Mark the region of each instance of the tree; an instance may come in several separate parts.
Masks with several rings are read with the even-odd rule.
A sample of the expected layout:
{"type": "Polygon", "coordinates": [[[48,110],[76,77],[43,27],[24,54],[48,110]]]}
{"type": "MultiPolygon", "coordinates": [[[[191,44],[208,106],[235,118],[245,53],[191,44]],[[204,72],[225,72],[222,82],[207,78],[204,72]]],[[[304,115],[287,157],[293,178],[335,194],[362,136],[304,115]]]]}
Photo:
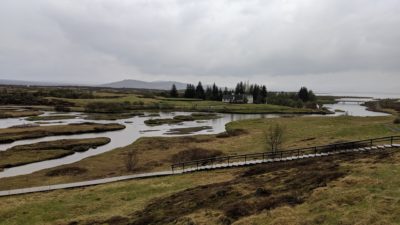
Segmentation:
{"type": "Polygon", "coordinates": [[[284,140],[285,128],[283,127],[279,124],[274,124],[276,125],[271,125],[268,129],[266,133],[266,142],[270,151],[273,153],[276,153],[280,148],[284,140]]]}
{"type": "Polygon", "coordinates": [[[305,87],[301,87],[301,88],[298,93],[298,97],[304,102],[310,101],[309,100],[309,93],[307,88],[305,87]]]}
{"type": "Polygon", "coordinates": [[[240,94],[244,94],[245,92],[245,86],[243,82],[239,82],[236,86],[235,90],[235,94],[239,95],[240,94]]]}
{"type": "Polygon", "coordinates": [[[312,90],[309,90],[308,93],[308,100],[311,101],[316,101],[316,97],[312,90]]]}
{"type": "Polygon", "coordinates": [[[186,98],[195,98],[196,94],[195,86],[191,84],[188,84],[185,91],[184,96],[186,98]]]}
{"type": "Polygon", "coordinates": [[[208,100],[213,100],[213,97],[212,88],[209,86],[206,87],[205,95],[205,99],[208,100]]]}
{"type": "Polygon", "coordinates": [[[216,84],[214,83],[212,87],[212,100],[217,101],[219,100],[219,90],[216,84]]]}
{"type": "Polygon", "coordinates": [[[267,96],[268,92],[267,94],[267,89],[265,85],[263,85],[261,89],[261,94],[262,102],[263,104],[267,103],[267,96]]]}
{"type": "Polygon", "coordinates": [[[170,96],[174,98],[179,97],[179,93],[178,92],[175,84],[173,84],[171,89],[170,92],[170,96]]]}
{"type": "Polygon", "coordinates": [[[126,166],[127,171],[132,171],[137,167],[138,161],[137,152],[131,149],[127,152],[126,157],[124,157],[125,168],[126,166]]]}
{"type": "Polygon", "coordinates": [[[205,93],[201,82],[199,82],[196,88],[195,95],[195,97],[201,99],[205,99],[205,93]]]}

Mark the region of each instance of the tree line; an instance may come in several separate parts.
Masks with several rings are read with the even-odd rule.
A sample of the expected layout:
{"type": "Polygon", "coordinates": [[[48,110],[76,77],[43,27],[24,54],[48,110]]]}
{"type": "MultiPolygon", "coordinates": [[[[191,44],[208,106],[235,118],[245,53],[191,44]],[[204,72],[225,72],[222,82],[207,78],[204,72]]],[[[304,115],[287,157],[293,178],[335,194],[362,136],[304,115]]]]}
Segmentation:
{"type": "Polygon", "coordinates": [[[224,95],[243,95],[245,94],[252,95],[254,103],[259,104],[266,103],[267,93],[267,89],[265,85],[261,85],[255,84],[247,85],[243,82],[240,82],[237,84],[235,89],[229,89],[226,87],[222,88],[217,86],[215,83],[211,86],[207,86],[204,88],[200,81],[197,85],[189,84],[188,83],[186,88],[181,95],[173,83],[170,93],[170,97],[176,98],[181,97],[187,98],[207,100],[216,101],[222,101],[224,95]]]}
{"type": "Polygon", "coordinates": [[[170,91],[170,97],[176,98],[180,97],[192,99],[196,99],[216,101],[221,101],[224,95],[251,95],[253,98],[253,104],[263,104],[267,103],[278,105],[282,105],[292,107],[300,108],[305,107],[312,108],[316,108],[316,97],[312,90],[309,90],[305,87],[301,87],[298,92],[268,92],[266,85],[250,84],[243,82],[239,82],[234,89],[230,89],[226,87],[222,88],[217,86],[215,83],[210,86],[206,86],[205,89],[200,81],[197,85],[187,84],[186,88],[183,92],[179,93],[174,83],[170,91]]]}

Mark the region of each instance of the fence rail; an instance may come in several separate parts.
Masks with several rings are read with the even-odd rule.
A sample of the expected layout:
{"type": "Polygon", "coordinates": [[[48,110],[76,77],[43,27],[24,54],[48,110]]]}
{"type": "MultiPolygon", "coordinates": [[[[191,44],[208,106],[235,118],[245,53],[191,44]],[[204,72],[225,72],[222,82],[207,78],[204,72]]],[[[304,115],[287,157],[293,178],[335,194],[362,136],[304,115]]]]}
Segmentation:
{"type": "Polygon", "coordinates": [[[176,163],[171,165],[172,173],[176,170],[180,170],[184,171],[189,169],[192,170],[198,170],[199,168],[203,168],[207,166],[211,166],[218,164],[227,164],[227,166],[231,165],[236,162],[244,162],[245,164],[250,161],[259,160],[265,161],[268,160],[277,160],[290,157],[295,157],[299,158],[305,155],[318,155],[337,152],[344,150],[361,148],[365,148],[367,147],[372,148],[376,146],[383,147],[386,145],[392,146],[396,141],[400,141],[400,136],[389,136],[387,137],[382,137],[378,138],[347,142],[325,145],[301,148],[296,149],[284,150],[273,152],[249,153],[250,154],[233,155],[217,157],[203,159],[176,163]]]}

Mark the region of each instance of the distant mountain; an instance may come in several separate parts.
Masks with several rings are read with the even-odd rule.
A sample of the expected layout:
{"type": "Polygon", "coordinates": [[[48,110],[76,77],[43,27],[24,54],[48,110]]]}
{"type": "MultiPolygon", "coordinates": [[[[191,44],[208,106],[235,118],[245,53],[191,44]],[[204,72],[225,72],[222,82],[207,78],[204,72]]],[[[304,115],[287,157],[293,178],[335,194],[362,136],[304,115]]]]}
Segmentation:
{"type": "Polygon", "coordinates": [[[80,86],[77,84],[64,83],[50,82],[46,82],[28,81],[16,80],[0,79],[0,85],[12,85],[31,86],[80,86]]]}
{"type": "Polygon", "coordinates": [[[102,87],[121,88],[125,88],[146,89],[152,89],[163,90],[167,90],[171,89],[172,85],[175,84],[178,90],[179,89],[185,89],[187,84],[185,83],[178,82],[172,81],[158,81],[148,82],[144,81],[127,79],[128,80],[124,80],[105,84],[101,85],[102,87]]]}

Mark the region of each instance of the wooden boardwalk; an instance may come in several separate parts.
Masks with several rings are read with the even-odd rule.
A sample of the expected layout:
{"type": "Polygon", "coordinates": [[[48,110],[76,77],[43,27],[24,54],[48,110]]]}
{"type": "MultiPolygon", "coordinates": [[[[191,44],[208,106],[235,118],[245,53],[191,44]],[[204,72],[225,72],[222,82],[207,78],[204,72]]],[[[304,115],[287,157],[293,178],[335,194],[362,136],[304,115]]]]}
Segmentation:
{"type": "Polygon", "coordinates": [[[136,179],[150,178],[174,175],[205,170],[213,170],[233,167],[246,166],[264,163],[270,163],[295,160],[299,160],[308,158],[323,157],[340,154],[363,152],[379,152],[387,149],[396,148],[400,148],[400,136],[392,136],[394,137],[389,137],[352,142],[331,145],[310,147],[310,148],[297,149],[285,151],[280,151],[272,155],[267,153],[259,153],[235,156],[220,157],[180,163],[171,165],[172,170],[138,174],[114,177],[80,182],[61,184],[42,186],[27,188],[0,191],[0,197],[32,193],[75,188],[87,187],[95,185],[105,184],[115,182],[136,179]],[[379,145],[373,145],[374,141],[383,143],[379,145]],[[368,143],[368,146],[364,147],[360,147],[364,143],[368,143]],[[349,146],[358,146],[352,148],[349,146]],[[390,142],[387,144],[383,144],[386,142],[390,142]],[[349,148],[345,148],[347,145],[349,148]]]}

